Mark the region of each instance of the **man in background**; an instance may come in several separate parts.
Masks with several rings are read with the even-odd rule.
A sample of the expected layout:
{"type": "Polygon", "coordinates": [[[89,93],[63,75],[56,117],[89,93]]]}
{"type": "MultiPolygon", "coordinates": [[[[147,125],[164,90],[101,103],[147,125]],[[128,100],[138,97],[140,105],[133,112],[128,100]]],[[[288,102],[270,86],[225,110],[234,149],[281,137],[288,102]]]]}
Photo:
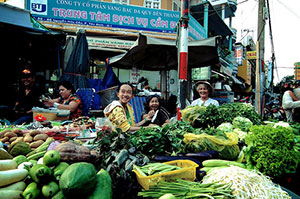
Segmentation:
{"type": "MultiPolygon", "coordinates": [[[[296,97],[296,98],[300,99],[300,80],[296,80],[294,84],[294,87],[293,92],[296,97]]],[[[300,108],[295,108],[293,111],[293,121],[298,122],[300,123],[300,108]]]]}

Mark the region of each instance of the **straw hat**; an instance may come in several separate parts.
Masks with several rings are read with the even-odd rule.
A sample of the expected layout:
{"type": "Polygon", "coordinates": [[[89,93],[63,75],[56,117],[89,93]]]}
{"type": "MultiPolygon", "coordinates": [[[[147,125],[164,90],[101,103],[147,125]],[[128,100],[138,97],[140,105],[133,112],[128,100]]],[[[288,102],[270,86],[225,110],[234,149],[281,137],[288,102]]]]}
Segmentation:
{"type": "Polygon", "coordinates": [[[209,96],[212,96],[214,93],[214,89],[210,83],[206,81],[199,81],[195,83],[194,88],[197,92],[198,91],[197,88],[200,84],[204,84],[208,86],[209,90],[208,88],[209,92],[209,96]]]}

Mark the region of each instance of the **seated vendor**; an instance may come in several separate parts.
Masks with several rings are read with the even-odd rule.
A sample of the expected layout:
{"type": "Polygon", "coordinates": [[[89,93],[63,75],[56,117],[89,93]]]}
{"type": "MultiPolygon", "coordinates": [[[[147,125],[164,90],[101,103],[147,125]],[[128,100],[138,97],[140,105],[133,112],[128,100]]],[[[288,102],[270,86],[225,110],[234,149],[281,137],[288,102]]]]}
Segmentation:
{"type": "Polygon", "coordinates": [[[73,83],[71,83],[67,81],[62,81],[58,83],[60,97],[55,99],[51,99],[47,98],[43,100],[45,105],[49,107],[54,107],[58,109],[70,110],[70,119],[74,119],[80,116],[81,116],[82,110],[82,103],[78,95],[76,93],[75,95],[75,90],[72,84],[73,83]]]}
{"type": "Polygon", "coordinates": [[[133,95],[133,90],[132,86],[126,83],[120,84],[117,90],[117,97],[120,99],[114,101],[105,107],[104,111],[105,117],[106,117],[111,121],[115,128],[120,128],[123,132],[134,131],[138,130],[142,128],[141,126],[149,120],[151,120],[151,117],[147,117],[143,120],[140,122],[136,124],[135,121],[133,108],[129,102],[134,96],[133,95]]]}
{"type": "Polygon", "coordinates": [[[152,119],[150,120],[143,125],[144,126],[151,124],[159,126],[164,126],[168,123],[169,123],[170,118],[170,114],[168,112],[165,108],[161,106],[160,97],[157,95],[151,95],[146,98],[146,100],[144,110],[142,114],[142,119],[144,119],[148,116],[152,119]]]}

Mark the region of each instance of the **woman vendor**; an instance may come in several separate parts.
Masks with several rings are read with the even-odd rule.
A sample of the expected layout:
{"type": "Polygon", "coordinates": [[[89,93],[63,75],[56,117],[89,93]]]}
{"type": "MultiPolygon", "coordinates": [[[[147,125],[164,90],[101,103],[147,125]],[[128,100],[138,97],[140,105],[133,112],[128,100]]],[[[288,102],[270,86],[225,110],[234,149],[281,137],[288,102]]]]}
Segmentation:
{"type": "Polygon", "coordinates": [[[105,117],[106,117],[111,121],[115,128],[120,128],[123,132],[134,131],[138,130],[142,128],[141,126],[146,123],[146,121],[151,119],[150,115],[140,122],[136,124],[135,121],[133,109],[131,105],[129,102],[133,97],[133,90],[132,86],[126,83],[123,83],[118,87],[117,92],[117,97],[120,99],[114,101],[105,107],[104,112],[105,117]]]}
{"type": "Polygon", "coordinates": [[[53,107],[59,109],[70,110],[70,118],[73,119],[77,118],[77,117],[81,116],[82,110],[82,104],[80,98],[75,94],[75,90],[72,84],[73,83],[71,83],[67,81],[60,81],[58,85],[60,97],[55,99],[47,99],[49,98],[44,99],[44,104],[49,107],[53,107]]]}
{"type": "Polygon", "coordinates": [[[206,81],[197,81],[194,87],[199,94],[200,97],[197,99],[193,101],[192,100],[191,106],[199,105],[200,106],[208,106],[212,104],[212,105],[219,106],[219,105],[218,101],[211,98],[214,92],[214,90],[210,83],[206,81]]]}
{"type": "Polygon", "coordinates": [[[143,113],[142,112],[142,117],[143,121],[146,117],[147,122],[142,126],[150,125],[151,124],[159,126],[165,126],[168,122],[169,124],[170,115],[167,110],[163,107],[161,105],[160,101],[160,97],[157,95],[151,95],[146,98],[145,107],[145,109],[143,113]],[[151,118],[151,120],[147,120],[147,116],[151,118]]]}

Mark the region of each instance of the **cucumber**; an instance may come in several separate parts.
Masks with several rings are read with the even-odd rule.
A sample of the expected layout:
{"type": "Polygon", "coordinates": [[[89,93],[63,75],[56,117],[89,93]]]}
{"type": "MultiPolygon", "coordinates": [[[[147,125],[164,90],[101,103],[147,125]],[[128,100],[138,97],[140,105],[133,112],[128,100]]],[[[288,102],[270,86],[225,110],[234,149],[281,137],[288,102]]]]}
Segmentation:
{"type": "Polygon", "coordinates": [[[91,195],[90,195],[88,199],[99,199],[97,198],[106,199],[112,199],[112,182],[111,178],[109,174],[106,170],[102,169],[97,173],[97,184],[95,189],[91,195]]]}

